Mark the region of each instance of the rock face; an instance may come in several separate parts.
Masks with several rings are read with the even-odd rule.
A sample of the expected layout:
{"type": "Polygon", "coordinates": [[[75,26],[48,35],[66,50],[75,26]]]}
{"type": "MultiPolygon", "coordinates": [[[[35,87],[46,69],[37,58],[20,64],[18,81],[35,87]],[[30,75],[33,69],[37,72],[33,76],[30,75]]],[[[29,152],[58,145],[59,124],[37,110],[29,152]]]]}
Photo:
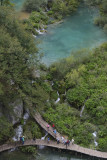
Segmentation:
{"type": "Polygon", "coordinates": [[[20,118],[22,118],[23,114],[23,103],[21,99],[17,99],[15,102],[10,104],[10,105],[13,109],[13,114],[12,112],[9,116],[9,119],[13,125],[19,122],[20,118]]]}

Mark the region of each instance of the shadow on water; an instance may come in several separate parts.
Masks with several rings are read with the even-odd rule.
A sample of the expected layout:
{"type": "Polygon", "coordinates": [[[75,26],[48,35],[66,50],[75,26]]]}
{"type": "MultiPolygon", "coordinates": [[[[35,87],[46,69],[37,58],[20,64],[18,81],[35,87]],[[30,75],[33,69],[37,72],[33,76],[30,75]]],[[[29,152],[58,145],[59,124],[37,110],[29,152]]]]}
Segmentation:
{"type": "MultiPolygon", "coordinates": [[[[93,157],[85,156],[87,155],[80,154],[76,152],[66,151],[65,150],[53,149],[48,147],[44,147],[43,149],[38,149],[37,155],[34,157],[30,154],[26,154],[21,152],[18,150],[17,150],[13,152],[8,151],[6,152],[0,153],[0,160],[101,160],[103,159],[93,157]]],[[[39,148],[39,146],[37,147],[39,148]]]]}
{"type": "Polygon", "coordinates": [[[92,157],[90,157],[76,152],[61,150],[57,149],[53,149],[46,147],[42,150],[39,150],[39,152],[38,150],[39,156],[37,156],[36,160],[101,160],[103,159],[92,157]]]}

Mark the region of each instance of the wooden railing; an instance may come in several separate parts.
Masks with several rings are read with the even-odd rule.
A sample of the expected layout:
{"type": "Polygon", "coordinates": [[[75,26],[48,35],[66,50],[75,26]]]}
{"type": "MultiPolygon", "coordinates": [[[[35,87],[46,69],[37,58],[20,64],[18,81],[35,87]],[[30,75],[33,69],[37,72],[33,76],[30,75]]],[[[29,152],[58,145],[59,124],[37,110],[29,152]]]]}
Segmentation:
{"type": "Polygon", "coordinates": [[[48,131],[47,125],[48,123],[44,121],[40,114],[39,113],[35,113],[34,117],[33,115],[34,118],[43,129],[44,129],[52,136],[56,139],[59,139],[60,143],[58,144],[57,145],[57,141],[50,141],[48,144],[47,140],[36,139],[36,141],[32,140],[25,140],[25,141],[24,145],[21,145],[23,144],[19,142],[15,142],[1,145],[0,148],[0,152],[8,150],[14,148],[22,146],[28,146],[33,145],[31,146],[36,145],[40,145],[52,147],[60,149],[64,149],[74,151],[87,155],[99,158],[107,159],[107,152],[102,152],[86,148],[80,146],[75,144],[71,144],[68,146],[67,144],[67,146],[62,143],[62,138],[61,134],[57,132],[56,135],[54,134],[53,129],[50,125],[49,129],[48,131]]]}

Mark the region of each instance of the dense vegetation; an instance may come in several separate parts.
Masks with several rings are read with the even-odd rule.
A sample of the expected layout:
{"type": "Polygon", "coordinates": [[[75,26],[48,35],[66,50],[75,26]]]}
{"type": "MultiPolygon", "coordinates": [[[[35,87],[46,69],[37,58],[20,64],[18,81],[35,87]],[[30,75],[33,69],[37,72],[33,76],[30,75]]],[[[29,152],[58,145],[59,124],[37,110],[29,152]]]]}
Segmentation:
{"type": "MultiPolygon", "coordinates": [[[[41,64],[39,62],[40,55],[38,55],[38,50],[30,33],[36,34],[34,28],[39,29],[45,28],[49,24],[61,20],[65,16],[74,12],[79,4],[80,0],[55,0],[51,1],[43,0],[42,1],[36,0],[27,0],[25,4],[25,10],[31,12],[32,12],[30,18],[21,22],[16,18],[15,13],[11,8],[4,6],[6,5],[10,5],[9,1],[1,1],[0,12],[0,143],[3,143],[14,135],[14,129],[7,116],[6,115],[13,111],[11,103],[20,98],[23,101],[24,109],[29,108],[31,115],[37,110],[41,112],[45,120],[49,122],[50,124],[55,123],[56,129],[64,135],[68,135],[69,139],[74,138],[76,143],[84,146],[94,148],[94,139],[92,133],[96,131],[97,133],[97,140],[98,144],[97,149],[104,151],[107,151],[107,80],[107,43],[106,43],[92,51],[84,51],[89,54],[87,57],[83,57],[77,60],[72,57],[69,57],[59,62],[54,64],[48,68],[41,64]],[[56,104],[55,102],[58,97],[57,91],[60,95],[60,102],[56,104]],[[84,106],[83,114],[80,112],[84,106]]],[[[106,20],[107,16],[106,0],[101,1],[99,0],[92,1],[84,0],[90,5],[99,6],[101,13],[101,17],[96,20],[95,22],[106,30],[107,21],[106,20]]],[[[32,137],[40,138],[43,132],[35,122],[31,118],[24,127],[24,134],[26,138],[34,138],[32,137]]],[[[33,152],[36,149],[26,148],[29,152],[33,152]]],[[[19,122],[23,124],[23,118],[19,122]]]]}
{"type": "Polygon", "coordinates": [[[54,84],[48,92],[50,91],[50,101],[47,105],[47,108],[43,109],[46,111],[43,115],[46,120],[52,123],[55,123],[57,130],[63,134],[68,136],[70,139],[74,136],[75,143],[80,144],[84,146],[90,147],[94,147],[94,142],[92,133],[96,131],[98,138],[97,140],[99,144],[97,148],[103,151],[107,151],[107,94],[107,62],[106,64],[107,58],[107,42],[100,47],[91,52],[89,56],[78,60],[74,60],[70,57],[52,65],[49,69],[49,73],[47,76],[48,80],[48,85],[52,83],[52,80],[54,84]],[[60,103],[55,104],[56,99],[58,98],[57,91],[59,92],[60,96],[60,103]],[[83,105],[85,108],[81,116],[81,112],[83,105]]]}
{"type": "Polygon", "coordinates": [[[100,11],[100,16],[95,19],[95,24],[103,28],[106,34],[107,32],[107,0],[84,0],[88,5],[93,6],[98,6],[98,7],[100,11]]]}
{"type": "Polygon", "coordinates": [[[49,0],[26,0],[24,6],[24,10],[28,11],[29,12],[35,11],[39,11],[44,8],[46,8],[48,1],[49,0]]]}
{"type": "Polygon", "coordinates": [[[0,0],[0,5],[3,6],[3,5],[7,6],[11,6],[10,0],[0,0]]]}
{"type": "Polygon", "coordinates": [[[34,40],[31,35],[27,32],[26,32],[24,27],[21,22],[20,22],[16,19],[14,11],[7,7],[1,5],[0,10],[0,110],[2,114],[0,116],[0,141],[5,140],[13,134],[9,134],[13,131],[12,130],[8,128],[11,127],[11,124],[7,123],[8,119],[7,119],[10,112],[12,112],[13,108],[12,103],[14,103],[17,99],[21,98],[26,109],[29,105],[30,106],[29,110],[34,104],[34,106],[39,107],[43,105],[46,101],[48,99],[48,95],[41,85],[40,87],[36,81],[36,72],[34,71],[37,71],[39,67],[38,65],[39,61],[38,50],[35,46],[34,40]]]}
{"type": "Polygon", "coordinates": [[[78,6],[81,1],[81,0],[50,0],[41,0],[43,1],[35,0],[26,0],[24,6],[24,10],[28,12],[31,12],[30,18],[28,20],[24,21],[25,25],[26,25],[26,29],[30,31],[34,34],[37,34],[34,29],[34,28],[39,29],[42,31],[44,31],[41,29],[46,29],[48,24],[54,23],[61,20],[63,19],[61,18],[65,18],[63,17],[72,13],[76,10],[78,6]]]}

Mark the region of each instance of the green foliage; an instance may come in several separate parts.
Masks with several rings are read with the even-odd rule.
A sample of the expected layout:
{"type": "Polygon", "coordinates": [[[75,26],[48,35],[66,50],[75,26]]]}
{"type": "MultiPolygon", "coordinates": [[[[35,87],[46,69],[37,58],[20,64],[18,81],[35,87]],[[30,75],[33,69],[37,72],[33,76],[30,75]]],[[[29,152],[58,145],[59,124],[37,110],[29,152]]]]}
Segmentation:
{"type": "Polygon", "coordinates": [[[107,29],[106,30],[107,26],[106,28],[107,22],[107,0],[85,0],[85,1],[88,5],[92,5],[96,6],[96,4],[99,8],[100,12],[100,16],[95,19],[95,24],[99,26],[103,27],[103,28],[106,33],[107,29]]]}
{"type": "Polygon", "coordinates": [[[85,101],[88,97],[89,96],[89,92],[88,85],[83,83],[80,85],[76,85],[78,86],[72,89],[68,90],[67,95],[66,97],[69,103],[74,106],[78,108],[79,108],[83,105],[85,101]]]}
{"type": "Polygon", "coordinates": [[[35,136],[36,139],[40,139],[42,136],[42,131],[38,124],[34,121],[33,120],[29,120],[24,127],[24,136],[28,138],[26,139],[33,139],[35,136]]]}
{"type": "Polygon", "coordinates": [[[79,111],[71,107],[66,104],[62,103],[64,104],[60,104],[53,108],[52,107],[48,108],[47,112],[43,115],[48,122],[52,124],[53,122],[55,125],[57,130],[61,133],[68,136],[70,140],[73,137],[75,139],[75,143],[76,143],[80,144],[84,146],[88,146],[90,143],[91,138],[92,140],[92,136],[91,132],[95,129],[94,125],[89,124],[91,123],[86,123],[82,124],[79,120],[79,111]]]}
{"type": "Polygon", "coordinates": [[[84,71],[85,73],[85,67],[86,66],[82,65],[78,68],[78,70],[75,69],[66,75],[67,88],[68,87],[69,89],[69,86],[74,86],[81,82],[82,82],[82,78],[80,79],[79,80],[80,74],[81,76],[84,71]]]}
{"type": "Polygon", "coordinates": [[[47,0],[26,0],[24,6],[24,10],[29,12],[34,11],[40,11],[41,7],[42,9],[45,8],[47,5],[47,0]]]}
{"type": "Polygon", "coordinates": [[[51,10],[46,13],[49,15],[53,15],[54,12],[51,10]]]}
{"type": "Polygon", "coordinates": [[[52,90],[52,88],[48,81],[47,81],[43,83],[42,84],[42,85],[44,89],[47,93],[50,93],[52,90]]]}
{"type": "Polygon", "coordinates": [[[38,29],[44,28],[44,26],[42,26],[48,24],[48,17],[45,13],[41,12],[38,12],[34,11],[36,12],[32,12],[30,16],[30,20],[33,24],[34,22],[33,26],[38,29]]]}
{"type": "Polygon", "coordinates": [[[106,34],[107,32],[107,24],[105,24],[103,28],[105,32],[106,34]]]}
{"type": "Polygon", "coordinates": [[[104,25],[107,24],[107,17],[105,16],[102,17],[102,16],[98,17],[94,20],[94,22],[95,24],[101,27],[102,27],[106,26],[104,25]]]}
{"type": "Polygon", "coordinates": [[[56,91],[52,91],[51,94],[51,98],[55,100],[57,100],[58,96],[56,91]]]}
{"type": "MultiPolygon", "coordinates": [[[[107,125],[106,127],[107,119],[107,69],[107,63],[106,65],[107,57],[107,43],[103,43],[100,47],[93,50],[90,55],[84,58],[82,57],[78,59],[67,58],[50,66],[48,73],[51,79],[54,83],[53,87],[52,85],[53,92],[60,91],[61,100],[56,106],[53,102],[47,106],[49,108],[45,108],[46,112],[43,116],[49,123],[54,123],[58,131],[65,135],[69,136],[70,140],[73,137],[76,143],[88,147],[93,147],[94,140],[92,134],[94,131],[98,131],[98,143],[100,143],[98,149],[105,151],[106,146],[106,142],[104,142],[107,136],[107,125]],[[83,106],[84,106],[83,112],[81,117],[80,113],[83,106]]],[[[90,52],[85,50],[86,56],[90,52]]],[[[53,98],[54,97],[50,97],[50,103],[53,98]]],[[[54,99],[54,103],[55,101],[57,99],[54,99]]]]}
{"type": "Polygon", "coordinates": [[[0,0],[0,5],[2,6],[6,5],[4,6],[12,6],[12,2],[11,4],[10,0],[0,0]]]}
{"type": "Polygon", "coordinates": [[[100,138],[98,142],[99,146],[98,145],[98,149],[102,151],[107,152],[107,136],[104,138],[100,138]]]}
{"type": "MultiPolygon", "coordinates": [[[[56,0],[52,1],[45,0],[39,1],[41,0],[27,0],[24,5],[24,10],[29,11],[27,12],[32,12],[30,16],[29,20],[25,21],[26,26],[26,30],[30,31],[34,34],[37,34],[34,31],[35,28],[38,29],[48,28],[47,27],[48,24],[52,24],[58,21],[62,20],[63,17],[67,15],[76,10],[76,9],[79,4],[79,1],[81,0],[63,0],[65,1],[60,0],[56,0]]],[[[41,31],[43,31],[42,29],[41,31]]]]}
{"type": "Polygon", "coordinates": [[[57,78],[55,79],[60,79],[64,77],[64,76],[67,72],[68,71],[69,71],[72,66],[73,66],[75,62],[73,57],[71,55],[71,57],[61,60],[57,63],[57,62],[51,65],[49,69],[50,76],[57,78]]]}
{"type": "MultiPolygon", "coordinates": [[[[12,110],[11,106],[9,105],[17,99],[20,98],[24,103],[24,107],[28,108],[32,113],[33,107],[39,110],[43,109],[47,102],[46,102],[49,97],[48,93],[51,87],[47,84],[42,85],[43,80],[43,76],[39,77],[38,79],[35,75],[36,72],[39,68],[39,62],[38,49],[37,49],[33,38],[31,34],[25,30],[25,23],[24,25],[19,21],[16,19],[14,11],[8,7],[2,6],[0,6],[0,101],[2,105],[4,110],[8,111],[10,113],[12,110]]],[[[1,134],[1,136],[0,141],[5,140],[6,140],[13,134],[10,134],[11,127],[12,126],[7,123],[7,128],[1,134]]]]}
{"type": "Polygon", "coordinates": [[[36,154],[37,152],[36,147],[34,146],[23,146],[25,147],[20,147],[20,150],[25,153],[36,154]]]}
{"type": "Polygon", "coordinates": [[[102,0],[84,0],[84,2],[88,5],[99,5],[100,4],[102,0]]]}
{"type": "Polygon", "coordinates": [[[13,129],[12,124],[8,122],[5,118],[6,117],[0,117],[0,142],[2,142],[2,143],[9,139],[10,137],[14,135],[14,133],[13,129]]]}
{"type": "Polygon", "coordinates": [[[65,1],[60,0],[56,0],[52,2],[52,10],[54,13],[54,17],[57,19],[59,19],[59,16],[63,16],[62,17],[70,13],[71,13],[76,10],[77,6],[78,6],[79,2],[78,0],[63,0],[65,1]]]}
{"type": "Polygon", "coordinates": [[[26,96],[26,93],[30,92],[32,90],[31,83],[33,78],[32,75],[32,67],[35,65],[36,68],[38,61],[37,55],[37,51],[38,51],[34,43],[33,39],[31,35],[25,31],[24,26],[15,18],[15,14],[11,9],[4,7],[0,7],[0,55],[0,75],[1,101],[4,105],[7,101],[7,105],[9,101],[14,100],[14,97],[19,96],[23,98],[27,97],[26,96]]]}

